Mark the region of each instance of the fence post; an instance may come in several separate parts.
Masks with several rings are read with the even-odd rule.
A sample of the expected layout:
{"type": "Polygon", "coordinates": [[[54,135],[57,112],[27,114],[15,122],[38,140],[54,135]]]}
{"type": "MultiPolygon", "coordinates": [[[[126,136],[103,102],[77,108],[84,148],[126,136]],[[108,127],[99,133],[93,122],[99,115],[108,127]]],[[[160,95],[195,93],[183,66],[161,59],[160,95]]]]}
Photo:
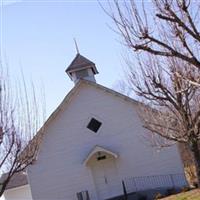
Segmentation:
{"type": "Polygon", "coordinates": [[[137,192],[137,186],[135,178],[133,176],[133,180],[135,187],[135,192],[137,192]]]}
{"type": "Polygon", "coordinates": [[[124,196],[124,200],[128,200],[128,197],[125,184],[124,180],[122,180],[123,192],[124,196]]]}
{"type": "Polygon", "coordinates": [[[175,188],[175,182],[174,184],[173,174],[170,174],[170,178],[172,183],[172,188],[175,188]]]}

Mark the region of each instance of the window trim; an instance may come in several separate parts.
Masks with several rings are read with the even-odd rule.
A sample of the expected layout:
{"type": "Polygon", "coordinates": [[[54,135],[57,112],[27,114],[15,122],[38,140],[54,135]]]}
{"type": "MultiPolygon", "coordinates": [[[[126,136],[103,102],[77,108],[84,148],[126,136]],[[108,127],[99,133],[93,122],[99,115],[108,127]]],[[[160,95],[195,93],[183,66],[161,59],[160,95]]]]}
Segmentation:
{"type": "Polygon", "coordinates": [[[100,129],[102,125],[102,122],[97,119],[93,117],[92,117],[88,123],[86,127],[88,129],[94,133],[98,133],[98,132],[100,129]],[[99,123],[95,125],[98,125],[93,128],[93,129],[88,126],[92,123],[93,120],[95,124],[96,123],[99,123]],[[95,127],[95,131],[94,129],[95,127]]]}
{"type": "Polygon", "coordinates": [[[103,127],[105,123],[105,119],[104,119],[100,116],[93,113],[88,113],[87,117],[84,119],[83,127],[82,127],[84,131],[83,130],[84,134],[91,134],[91,132],[93,136],[99,136],[97,135],[102,134],[103,127]],[[96,119],[102,123],[102,125],[96,133],[87,128],[87,126],[89,122],[91,119],[91,118],[95,118],[96,119]]]}

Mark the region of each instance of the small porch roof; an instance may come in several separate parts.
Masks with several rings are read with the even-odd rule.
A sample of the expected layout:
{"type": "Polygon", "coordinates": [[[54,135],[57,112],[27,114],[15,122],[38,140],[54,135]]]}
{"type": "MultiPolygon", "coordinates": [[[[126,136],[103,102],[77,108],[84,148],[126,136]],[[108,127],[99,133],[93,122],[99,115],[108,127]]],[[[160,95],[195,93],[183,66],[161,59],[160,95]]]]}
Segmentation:
{"type": "Polygon", "coordinates": [[[88,162],[94,154],[98,153],[99,152],[104,152],[108,154],[113,156],[114,158],[118,158],[119,156],[118,154],[110,150],[108,150],[108,149],[101,146],[96,145],[96,147],[95,145],[86,157],[83,162],[83,166],[84,165],[86,166],[88,162]]]}

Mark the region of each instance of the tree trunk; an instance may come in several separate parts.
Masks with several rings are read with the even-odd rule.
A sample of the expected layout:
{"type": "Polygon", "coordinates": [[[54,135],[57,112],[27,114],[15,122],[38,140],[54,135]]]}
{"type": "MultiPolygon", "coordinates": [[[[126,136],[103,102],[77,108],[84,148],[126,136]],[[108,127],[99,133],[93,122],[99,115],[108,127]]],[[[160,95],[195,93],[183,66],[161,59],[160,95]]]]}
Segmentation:
{"type": "Polygon", "coordinates": [[[193,142],[192,141],[191,150],[193,154],[195,167],[196,169],[197,181],[198,181],[197,185],[198,183],[198,187],[200,187],[200,149],[197,141],[193,142]]]}

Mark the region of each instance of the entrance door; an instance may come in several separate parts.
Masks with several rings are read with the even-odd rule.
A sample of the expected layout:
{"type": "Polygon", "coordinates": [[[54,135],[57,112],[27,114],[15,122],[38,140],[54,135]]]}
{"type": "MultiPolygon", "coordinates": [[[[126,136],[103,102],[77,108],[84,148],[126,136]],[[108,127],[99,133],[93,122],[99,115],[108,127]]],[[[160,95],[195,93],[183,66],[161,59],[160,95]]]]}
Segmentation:
{"type": "Polygon", "coordinates": [[[104,200],[122,194],[122,189],[121,182],[119,179],[115,163],[115,159],[111,156],[110,155],[106,155],[104,159],[98,160],[97,159],[92,162],[91,167],[93,177],[98,197],[99,200],[104,200]]]}

